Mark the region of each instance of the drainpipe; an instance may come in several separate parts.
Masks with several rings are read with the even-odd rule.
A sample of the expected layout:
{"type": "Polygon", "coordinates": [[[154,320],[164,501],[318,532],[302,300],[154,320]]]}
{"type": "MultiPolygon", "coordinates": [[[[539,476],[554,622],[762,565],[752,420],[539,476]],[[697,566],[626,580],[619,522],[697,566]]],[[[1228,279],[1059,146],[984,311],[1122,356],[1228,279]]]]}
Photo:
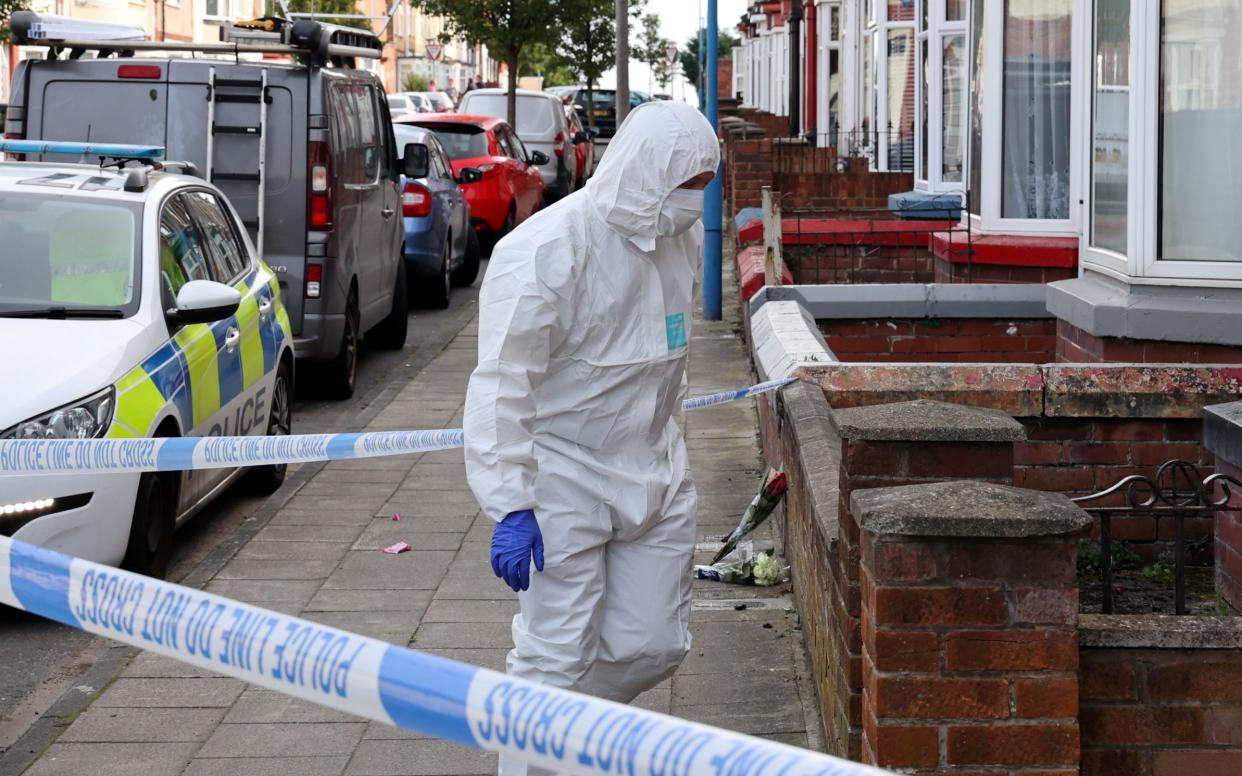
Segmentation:
{"type": "Polygon", "coordinates": [[[818,71],[817,42],[817,8],[815,0],[805,0],[804,9],[806,29],[805,33],[806,45],[804,54],[805,60],[805,113],[803,125],[813,142],[816,140],[818,71]]]}
{"type": "Polygon", "coordinates": [[[802,12],[802,7],[799,0],[790,0],[790,12],[786,20],[788,29],[790,58],[789,69],[789,135],[794,138],[801,135],[802,127],[800,115],[801,99],[800,72],[800,26],[803,19],[802,12]]]}

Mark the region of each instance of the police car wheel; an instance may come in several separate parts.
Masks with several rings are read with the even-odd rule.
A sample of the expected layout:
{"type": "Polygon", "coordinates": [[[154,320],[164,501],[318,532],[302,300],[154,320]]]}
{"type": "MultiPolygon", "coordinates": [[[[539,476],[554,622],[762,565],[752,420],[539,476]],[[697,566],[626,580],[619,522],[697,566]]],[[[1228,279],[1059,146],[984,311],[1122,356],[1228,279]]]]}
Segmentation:
{"type": "Polygon", "coordinates": [[[149,472],[140,476],[127,550],[122,563],[123,568],[138,573],[161,579],[165,577],[171,560],[175,522],[175,487],[173,475],[149,472]]]}
{"type": "MultiPolygon", "coordinates": [[[[288,361],[282,361],[273,382],[270,417],[266,432],[268,436],[290,435],[292,426],[292,411],[291,407],[292,389],[291,369],[288,361]]],[[[253,468],[247,475],[247,484],[257,493],[265,495],[273,493],[284,483],[288,464],[281,463],[253,468]]]]}
{"type": "Polygon", "coordinates": [[[351,290],[347,302],[345,316],[345,324],[338,356],[327,366],[326,382],[329,393],[337,398],[345,399],[353,395],[355,387],[359,339],[359,313],[356,291],[351,290]]]}

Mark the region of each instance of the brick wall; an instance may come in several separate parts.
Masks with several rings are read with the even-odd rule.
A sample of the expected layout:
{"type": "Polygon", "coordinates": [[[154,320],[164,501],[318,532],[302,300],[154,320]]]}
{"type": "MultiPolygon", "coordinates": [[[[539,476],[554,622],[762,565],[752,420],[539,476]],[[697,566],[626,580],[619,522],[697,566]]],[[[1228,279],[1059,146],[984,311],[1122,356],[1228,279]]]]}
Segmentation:
{"type": "MultiPolygon", "coordinates": [[[[1219,511],[1216,515],[1214,528],[1215,546],[1215,578],[1217,591],[1225,601],[1236,610],[1242,610],[1242,493],[1234,489],[1233,496],[1228,505],[1233,511],[1219,511]]],[[[1242,468],[1223,460],[1217,460],[1218,471],[1242,482],[1242,468]]]]}
{"type": "Polygon", "coordinates": [[[862,518],[862,541],[864,761],[890,768],[916,769],[919,774],[977,772],[1016,774],[1076,774],[1079,756],[1076,537],[1089,518],[1062,498],[977,483],[952,483],[856,492],[850,511],[862,518]]]}
{"type": "Polygon", "coordinates": [[[1055,319],[1024,320],[984,319],[886,319],[882,320],[817,320],[831,351],[843,362],[943,362],[1044,363],[1053,361],[1056,346],[1055,319]]]}
{"type": "Polygon", "coordinates": [[[937,256],[934,262],[934,282],[941,283],[1038,283],[1043,284],[1078,277],[1077,268],[1040,267],[951,263],[937,256]]]}
{"type": "Polygon", "coordinates": [[[1191,363],[1214,364],[1242,364],[1242,347],[1235,347],[1205,344],[1106,337],[1097,337],[1065,321],[1058,321],[1056,361],[1066,363],[1100,363],[1107,362],[1130,363],[1191,363]]]}
{"type": "Polygon", "coordinates": [[[866,244],[860,236],[860,243],[847,245],[798,245],[785,247],[783,254],[797,284],[921,283],[931,282],[932,277],[931,256],[925,249],[914,246],[889,246],[866,244]]]}
{"type": "Polygon", "coordinates": [[[1083,648],[1081,655],[1082,679],[1080,689],[1083,776],[1231,776],[1242,771],[1242,649],[1177,649],[1083,648]]]}
{"type": "Polygon", "coordinates": [[[720,58],[717,63],[717,95],[719,99],[728,99],[734,96],[732,92],[733,74],[733,60],[730,58],[720,58]]]}

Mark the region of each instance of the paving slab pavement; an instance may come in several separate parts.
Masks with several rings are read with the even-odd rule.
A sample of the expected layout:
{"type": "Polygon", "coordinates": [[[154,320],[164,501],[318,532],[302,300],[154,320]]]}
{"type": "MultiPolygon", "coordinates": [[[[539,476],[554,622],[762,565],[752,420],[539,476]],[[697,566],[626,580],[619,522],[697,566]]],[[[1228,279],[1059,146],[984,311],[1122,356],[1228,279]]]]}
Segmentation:
{"type": "MultiPolygon", "coordinates": [[[[484,667],[503,670],[517,598],[492,575],[488,558],[491,522],[481,515],[468,488],[459,450],[412,456],[328,463],[300,487],[204,586],[213,592],[484,667]],[[378,550],[400,540],[414,550],[393,557],[378,550]]],[[[298,774],[305,776],[464,776],[495,773],[496,757],[367,721],[148,654],[141,654],[26,772],[32,776],[133,774],[183,776],[298,774]]],[[[785,590],[730,586],[698,581],[691,625],[695,645],[676,676],[636,700],[637,706],[803,746],[815,746],[819,739],[813,689],[806,677],[791,599],[785,590]]],[[[745,401],[687,413],[690,456],[700,496],[698,559],[706,563],[716,542],[734,526],[758,488],[761,474],[754,403],[745,401]]],[[[365,430],[459,427],[466,382],[475,359],[477,317],[424,369],[398,389],[365,430]]],[[[690,358],[690,391],[693,396],[748,385],[754,381],[734,320],[696,323],[690,358]]],[[[738,311],[736,299],[725,299],[725,310],[738,311]]],[[[767,527],[758,533],[760,542],[774,538],[767,527]]]]}

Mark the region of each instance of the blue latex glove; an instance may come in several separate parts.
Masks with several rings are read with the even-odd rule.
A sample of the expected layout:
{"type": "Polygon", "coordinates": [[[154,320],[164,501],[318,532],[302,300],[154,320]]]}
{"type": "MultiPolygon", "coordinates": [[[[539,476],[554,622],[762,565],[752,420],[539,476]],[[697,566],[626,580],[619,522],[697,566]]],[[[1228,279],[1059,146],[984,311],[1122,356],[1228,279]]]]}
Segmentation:
{"type": "Polygon", "coordinates": [[[505,581],[515,591],[528,590],[530,579],[530,565],[532,554],[536,569],[542,572],[544,565],[544,546],[539,526],[533,511],[524,510],[510,513],[494,528],[491,547],[491,562],[494,573],[505,581]]]}

